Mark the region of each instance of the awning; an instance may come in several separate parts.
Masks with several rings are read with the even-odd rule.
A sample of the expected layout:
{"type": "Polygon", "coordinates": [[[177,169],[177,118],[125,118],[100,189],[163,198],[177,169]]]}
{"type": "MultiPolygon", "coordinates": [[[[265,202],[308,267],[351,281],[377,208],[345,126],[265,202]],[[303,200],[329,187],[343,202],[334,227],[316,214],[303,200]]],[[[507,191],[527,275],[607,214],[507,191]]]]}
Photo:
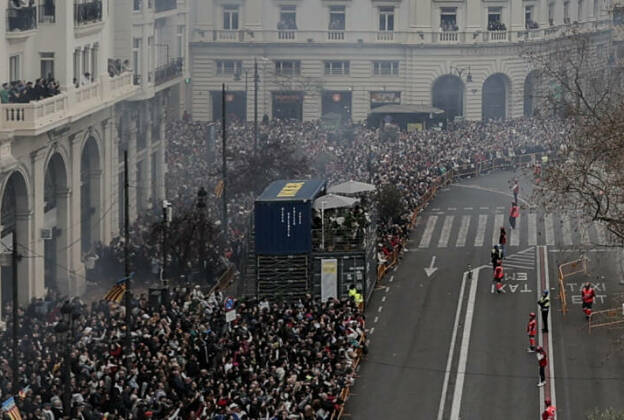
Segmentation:
{"type": "Polygon", "coordinates": [[[331,193],[344,194],[358,194],[358,193],[375,191],[376,189],[374,185],[362,182],[352,180],[336,185],[330,186],[327,191],[331,193]]]}
{"type": "Polygon", "coordinates": [[[324,210],[340,208],[348,208],[352,206],[359,201],[358,199],[334,194],[327,194],[316,199],[313,205],[314,209],[319,210],[324,210]]]}

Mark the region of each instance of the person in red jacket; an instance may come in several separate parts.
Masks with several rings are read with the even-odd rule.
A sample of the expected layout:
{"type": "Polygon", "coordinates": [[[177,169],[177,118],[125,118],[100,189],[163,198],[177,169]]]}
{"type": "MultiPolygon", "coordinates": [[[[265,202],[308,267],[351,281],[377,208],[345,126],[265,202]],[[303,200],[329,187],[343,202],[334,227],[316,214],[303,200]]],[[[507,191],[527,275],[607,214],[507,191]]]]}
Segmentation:
{"type": "Polygon", "coordinates": [[[552,403],[549,397],[545,400],[545,409],[543,413],[542,414],[542,420],[555,420],[555,414],[556,408],[552,403]]]}
{"type": "Polygon", "coordinates": [[[515,229],[516,225],[516,218],[519,217],[519,208],[516,202],[512,202],[512,205],[510,211],[509,221],[512,228],[513,229],[515,229]]]}
{"type": "Polygon", "coordinates": [[[547,355],[544,349],[540,346],[538,346],[537,349],[536,354],[538,362],[539,369],[540,381],[536,386],[540,387],[544,386],[546,382],[545,379],[545,369],[547,365],[547,355]]]}
{"type": "Polygon", "coordinates": [[[495,266],[493,280],[495,282],[496,286],[496,292],[499,293],[503,293],[502,286],[502,282],[504,275],[504,271],[502,266],[500,263],[500,259],[499,261],[499,265],[495,266]]]}
{"type": "Polygon", "coordinates": [[[499,240],[499,244],[501,251],[501,255],[504,260],[505,249],[505,245],[507,240],[506,235],[506,231],[503,225],[500,229],[499,240]]]}
{"type": "Polygon", "coordinates": [[[537,326],[536,315],[533,311],[529,315],[529,319],[526,330],[529,338],[529,346],[527,350],[529,352],[535,352],[535,346],[536,344],[535,339],[537,332],[537,326]]]}
{"type": "Polygon", "coordinates": [[[592,306],[596,296],[595,291],[592,286],[590,282],[587,282],[584,286],[581,291],[582,303],[582,308],[586,316],[586,319],[589,319],[592,313],[592,306]]]}

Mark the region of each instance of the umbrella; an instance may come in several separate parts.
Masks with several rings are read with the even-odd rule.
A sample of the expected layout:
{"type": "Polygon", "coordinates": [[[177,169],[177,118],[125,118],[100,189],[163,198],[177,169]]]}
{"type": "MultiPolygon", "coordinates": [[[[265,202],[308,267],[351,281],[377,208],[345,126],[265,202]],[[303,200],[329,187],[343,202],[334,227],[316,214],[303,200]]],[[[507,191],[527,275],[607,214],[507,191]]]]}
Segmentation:
{"type": "Polygon", "coordinates": [[[375,186],[371,184],[351,180],[337,185],[332,186],[328,188],[328,192],[342,194],[355,194],[365,192],[375,191],[375,186]]]}
{"type": "Polygon", "coordinates": [[[343,208],[352,207],[355,203],[359,201],[358,199],[332,194],[328,194],[317,198],[314,202],[313,207],[317,210],[326,210],[338,208],[343,208]]]}

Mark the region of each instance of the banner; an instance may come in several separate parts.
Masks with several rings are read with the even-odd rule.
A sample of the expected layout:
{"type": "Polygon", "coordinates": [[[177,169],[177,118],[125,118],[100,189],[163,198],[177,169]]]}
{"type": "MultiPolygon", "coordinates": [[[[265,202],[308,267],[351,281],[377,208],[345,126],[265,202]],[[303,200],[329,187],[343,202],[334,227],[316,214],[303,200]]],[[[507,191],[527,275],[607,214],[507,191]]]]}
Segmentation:
{"type": "Polygon", "coordinates": [[[19,410],[15,403],[14,398],[15,397],[11,397],[4,402],[3,401],[2,408],[2,412],[6,413],[11,420],[22,420],[19,410]]]}
{"type": "Polygon", "coordinates": [[[338,266],[337,259],[321,259],[321,298],[322,302],[326,301],[330,298],[337,299],[337,276],[338,266]]]}

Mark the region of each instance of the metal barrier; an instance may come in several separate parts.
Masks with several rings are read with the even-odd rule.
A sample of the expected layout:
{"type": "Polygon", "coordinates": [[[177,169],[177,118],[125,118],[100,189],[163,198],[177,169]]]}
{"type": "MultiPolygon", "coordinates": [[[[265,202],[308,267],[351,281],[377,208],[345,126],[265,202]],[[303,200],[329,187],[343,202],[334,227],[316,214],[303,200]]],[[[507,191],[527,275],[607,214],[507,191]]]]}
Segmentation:
{"type": "MultiPolygon", "coordinates": [[[[339,398],[342,402],[340,404],[340,408],[337,413],[334,409],[330,420],[340,419],[344,413],[344,409],[346,402],[350,395],[350,391],[351,385],[347,384],[342,390],[340,394],[339,398]]],[[[362,349],[365,342],[366,335],[365,332],[361,336],[358,343],[359,347],[357,350],[357,357],[353,360],[352,364],[352,368],[354,372],[357,368],[360,362],[361,362],[363,350],[362,349]]],[[[362,328],[365,331],[365,323],[362,328]]]]}
{"type": "Polygon", "coordinates": [[[622,308],[614,308],[598,311],[592,312],[589,318],[588,327],[588,333],[591,334],[591,330],[594,328],[606,327],[615,325],[624,324],[624,303],[622,308]]]}
{"type": "Polygon", "coordinates": [[[577,260],[576,260],[559,265],[558,270],[559,298],[561,302],[561,310],[564,318],[567,312],[567,299],[565,287],[565,278],[572,276],[572,275],[582,273],[587,274],[587,266],[588,258],[583,256],[577,260]]]}

